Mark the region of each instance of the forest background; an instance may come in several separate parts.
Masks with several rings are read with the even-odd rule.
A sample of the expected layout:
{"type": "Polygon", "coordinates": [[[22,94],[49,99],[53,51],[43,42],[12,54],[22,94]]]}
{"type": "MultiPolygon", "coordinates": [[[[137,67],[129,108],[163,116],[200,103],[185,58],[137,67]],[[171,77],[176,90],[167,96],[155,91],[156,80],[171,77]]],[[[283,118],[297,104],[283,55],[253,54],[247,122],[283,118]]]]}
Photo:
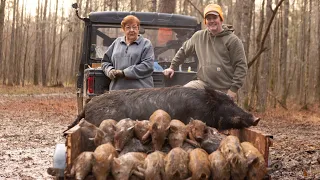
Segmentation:
{"type": "Polygon", "coordinates": [[[66,87],[75,86],[77,72],[79,63],[82,37],[84,23],[78,19],[71,7],[72,3],[77,2],[80,7],[79,14],[86,18],[88,13],[94,11],[132,11],[173,13],[193,16],[197,17],[199,22],[203,22],[203,8],[210,3],[217,3],[222,6],[225,18],[225,24],[231,24],[244,44],[249,67],[248,75],[245,83],[239,94],[241,105],[247,109],[263,112],[268,108],[280,107],[286,109],[297,104],[300,108],[305,109],[314,104],[320,105],[320,0],[314,0],[73,0],[9,0],[1,0],[0,11],[0,84],[19,87],[24,86],[62,86],[66,87]]]}

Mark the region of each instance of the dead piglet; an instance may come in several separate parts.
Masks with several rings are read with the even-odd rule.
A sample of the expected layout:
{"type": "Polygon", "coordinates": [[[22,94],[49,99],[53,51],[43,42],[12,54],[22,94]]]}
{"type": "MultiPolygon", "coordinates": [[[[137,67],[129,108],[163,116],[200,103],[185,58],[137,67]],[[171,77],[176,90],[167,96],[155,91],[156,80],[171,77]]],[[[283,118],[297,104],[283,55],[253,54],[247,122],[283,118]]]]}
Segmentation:
{"type": "Polygon", "coordinates": [[[262,180],[265,176],[267,172],[266,167],[265,161],[263,156],[262,155],[251,143],[247,142],[243,142],[242,141],[241,146],[247,159],[248,167],[248,172],[246,178],[246,179],[251,180],[262,180]]]}
{"type": "Polygon", "coordinates": [[[170,144],[169,145],[168,141],[165,141],[164,145],[162,147],[161,152],[163,152],[167,154],[168,153],[172,150],[172,148],[170,144]]]}
{"type": "Polygon", "coordinates": [[[160,109],[158,110],[157,110],[151,115],[149,120],[150,122],[149,129],[147,133],[143,136],[142,140],[144,141],[151,135],[153,147],[154,150],[161,150],[167,136],[169,132],[171,118],[170,115],[166,112],[160,109]]]}
{"type": "Polygon", "coordinates": [[[123,149],[122,150],[120,154],[121,155],[125,154],[129,152],[139,152],[148,153],[152,151],[152,145],[150,144],[145,145],[141,143],[141,141],[135,138],[133,138],[127,142],[123,149]]]}
{"type": "Polygon", "coordinates": [[[83,144],[87,144],[85,145],[83,151],[94,151],[94,150],[97,146],[94,141],[93,141],[96,135],[99,130],[96,126],[83,119],[83,120],[80,121],[78,125],[80,126],[81,136],[83,144]]]}
{"type": "Polygon", "coordinates": [[[164,163],[165,153],[158,151],[152,152],[154,153],[149,154],[145,160],[144,165],[145,173],[144,171],[145,176],[145,180],[163,180],[166,178],[164,169],[165,165],[164,163]]]}
{"type": "Polygon", "coordinates": [[[93,164],[92,171],[97,180],[105,180],[108,176],[110,172],[111,168],[112,159],[118,157],[118,153],[117,152],[111,143],[106,143],[108,144],[103,144],[97,147],[93,154],[93,164]]]}
{"type": "Polygon", "coordinates": [[[188,153],[181,148],[179,147],[175,148],[174,148],[166,155],[165,160],[165,171],[167,179],[172,180],[181,180],[187,178],[189,175],[188,165],[189,161],[189,157],[188,153]]]}
{"type": "Polygon", "coordinates": [[[138,140],[139,139],[143,144],[147,144],[149,141],[149,139],[148,139],[144,141],[143,142],[142,137],[148,132],[149,128],[149,120],[143,120],[141,121],[136,121],[134,128],[134,133],[138,140]]]}
{"type": "Polygon", "coordinates": [[[191,180],[208,180],[211,174],[210,165],[207,152],[200,148],[196,148],[189,153],[189,169],[192,175],[191,180]]]}
{"type": "Polygon", "coordinates": [[[111,139],[113,141],[111,141],[113,144],[114,134],[115,134],[117,121],[116,121],[112,119],[105,119],[107,120],[103,120],[100,125],[99,128],[101,130],[105,133],[105,138],[111,139]]]}
{"type": "Polygon", "coordinates": [[[144,164],[144,161],[147,156],[147,154],[138,152],[130,152],[123,155],[118,158],[114,158],[113,162],[112,163],[112,174],[114,179],[117,180],[128,180],[133,175],[143,178],[143,173],[138,170],[138,168],[142,168],[144,164]]]}
{"type": "Polygon", "coordinates": [[[184,142],[181,148],[184,150],[188,153],[189,153],[196,148],[195,147],[195,146],[191,144],[188,142],[184,142]]]}
{"type": "Polygon", "coordinates": [[[210,162],[211,176],[213,180],[229,180],[230,178],[230,165],[228,162],[219,150],[217,150],[210,154],[208,158],[210,162]]]}
{"type": "MultiPolygon", "coordinates": [[[[103,144],[112,143],[113,143],[113,139],[112,138],[107,136],[102,130],[98,129],[96,132],[96,134],[94,138],[93,139],[95,146],[97,147],[103,144]]],[[[91,137],[90,139],[92,139],[91,137]]]]}
{"type": "Polygon", "coordinates": [[[183,144],[187,137],[187,133],[188,133],[186,125],[179,120],[173,119],[175,120],[171,120],[170,124],[170,128],[168,138],[169,143],[172,148],[178,147],[182,147],[183,144]]]}
{"type": "Polygon", "coordinates": [[[247,173],[248,167],[247,161],[246,159],[239,140],[236,136],[229,135],[221,141],[219,148],[219,149],[223,155],[229,163],[231,168],[231,178],[234,180],[243,180],[245,177],[247,173]]]}
{"type": "Polygon", "coordinates": [[[114,144],[117,151],[119,152],[123,149],[124,145],[132,139],[134,135],[134,131],[133,130],[135,123],[136,122],[130,119],[131,118],[127,118],[119,121],[116,125],[116,129],[114,137],[114,144]]]}
{"type": "Polygon", "coordinates": [[[92,168],[93,152],[83,152],[75,159],[70,172],[71,173],[70,175],[71,177],[75,177],[76,180],[81,180],[85,179],[86,176],[90,173],[92,168]]]}
{"type": "Polygon", "coordinates": [[[187,126],[188,128],[188,136],[189,140],[187,140],[190,144],[194,144],[196,148],[197,147],[200,147],[200,144],[204,137],[205,132],[207,127],[205,123],[199,120],[194,120],[192,117],[191,119],[187,126]]]}
{"type": "Polygon", "coordinates": [[[226,135],[219,133],[216,129],[211,127],[207,127],[206,134],[205,132],[204,138],[201,143],[201,148],[205,150],[208,154],[210,154],[218,149],[222,139],[223,139],[227,136],[226,135]]]}

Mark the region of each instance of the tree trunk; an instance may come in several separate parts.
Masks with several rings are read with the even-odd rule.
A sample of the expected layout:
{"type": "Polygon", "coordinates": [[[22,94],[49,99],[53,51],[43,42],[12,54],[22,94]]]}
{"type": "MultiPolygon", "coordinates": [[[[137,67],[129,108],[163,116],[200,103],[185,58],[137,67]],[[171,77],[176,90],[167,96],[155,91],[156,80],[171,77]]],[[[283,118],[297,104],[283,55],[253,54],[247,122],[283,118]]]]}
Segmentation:
{"type": "Polygon", "coordinates": [[[22,79],[22,86],[26,85],[25,84],[26,69],[26,65],[27,57],[29,49],[28,50],[29,44],[29,29],[31,21],[31,15],[29,14],[27,19],[27,23],[26,28],[24,31],[24,36],[23,34],[25,41],[25,47],[23,60],[23,64],[22,79]]]}
{"type": "MultiPolygon", "coordinates": [[[[250,94],[251,96],[249,104],[249,109],[254,109],[252,108],[256,106],[254,104],[256,99],[256,95],[259,94],[258,89],[259,91],[258,85],[259,87],[259,81],[258,77],[259,75],[259,71],[258,73],[260,63],[256,63],[256,66],[254,70],[253,69],[254,74],[253,77],[253,81],[251,89],[251,93],[250,94]]],[[[264,12],[265,0],[263,0],[262,3],[260,14],[260,20],[258,32],[256,40],[256,50],[258,51],[260,49],[261,43],[262,34],[264,22],[264,12]]]]}
{"type": "Polygon", "coordinates": [[[61,14],[62,14],[61,17],[60,21],[61,21],[60,27],[59,40],[58,52],[57,57],[58,55],[57,60],[60,63],[57,63],[56,76],[57,80],[57,84],[62,84],[63,81],[61,75],[61,68],[64,67],[63,64],[64,62],[62,58],[62,50],[63,38],[62,34],[63,34],[64,16],[63,18],[64,12],[63,8],[61,14]]]}
{"type": "MultiPolygon", "coordinates": [[[[316,43],[318,44],[318,70],[317,81],[316,96],[317,100],[319,104],[320,107],[320,43],[316,43]]],[[[318,34],[318,39],[320,39],[320,1],[318,1],[318,27],[317,26],[318,34]]]]}
{"type": "Polygon", "coordinates": [[[305,16],[306,10],[306,5],[305,1],[307,0],[304,0],[302,7],[301,16],[302,21],[301,32],[300,43],[301,41],[300,51],[300,55],[302,63],[300,67],[300,72],[301,74],[299,78],[300,80],[300,92],[299,94],[300,104],[303,105],[305,104],[304,95],[305,88],[304,90],[305,84],[305,74],[306,56],[306,43],[305,39],[306,35],[306,14],[305,16]]]}
{"type": "Polygon", "coordinates": [[[55,11],[53,27],[53,35],[52,50],[51,54],[52,54],[50,58],[51,66],[50,64],[51,70],[50,76],[51,75],[50,81],[51,85],[57,85],[57,78],[55,72],[56,72],[57,64],[58,63],[56,59],[56,32],[58,21],[57,23],[58,15],[58,6],[59,0],[56,0],[56,4],[55,11]]]}
{"type": "Polygon", "coordinates": [[[241,39],[242,39],[241,29],[242,23],[242,0],[236,0],[235,9],[234,7],[233,21],[233,25],[235,30],[235,34],[241,39]]]}
{"type": "Polygon", "coordinates": [[[176,4],[176,0],[160,0],[159,3],[159,12],[164,13],[173,13],[175,12],[176,4]]]}
{"type": "Polygon", "coordinates": [[[151,6],[151,12],[156,12],[157,10],[157,0],[151,0],[152,5],[151,6]]]}
{"type": "MultiPolygon", "coordinates": [[[[11,32],[10,49],[9,60],[14,61],[15,43],[15,34],[16,16],[16,0],[14,0],[13,5],[12,21],[11,32]]],[[[12,86],[13,86],[14,77],[15,67],[14,68],[15,63],[9,63],[8,73],[8,81],[7,85],[12,86]]]]}
{"type": "MultiPolygon", "coordinates": [[[[34,72],[33,83],[34,85],[38,85],[39,84],[40,68],[40,60],[38,55],[39,53],[39,42],[40,38],[39,37],[39,33],[36,33],[35,36],[35,40],[34,63],[34,72]]],[[[38,0],[37,13],[36,18],[35,16],[36,32],[39,32],[40,28],[39,29],[40,17],[40,9],[41,7],[40,0],[38,0]]]]}
{"type": "MultiPolygon", "coordinates": [[[[21,59],[22,55],[21,48],[21,42],[23,45],[23,40],[21,36],[21,30],[22,22],[20,22],[19,5],[19,0],[17,0],[16,5],[16,22],[15,35],[15,39],[20,40],[22,39],[22,42],[16,41],[14,43],[14,60],[12,65],[15,67],[15,71],[13,74],[13,83],[16,85],[20,85],[21,64],[21,59]]],[[[20,19],[22,19],[23,17],[20,19]]]]}
{"type": "MultiPolygon", "coordinates": [[[[257,111],[264,112],[266,109],[267,103],[268,87],[269,83],[270,61],[271,56],[272,58],[272,53],[273,52],[269,51],[262,56],[263,60],[261,63],[260,69],[259,88],[257,98],[258,96],[257,103],[257,111]]],[[[266,25],[270,20],[272,15],[272,11],[270,7],[272,6],[272,0],[267,0],[266,11],[266,20],[267,18],[266,25]]],[[[265,46],[270,48],[271,46],[271,39],[270,34],[268,34],[265,42],[265,46]]],[[[264,26],[267,27],[267,26],[268,25],[264,26]]]]}
{"type": "MultiPolygon", "coordinates": [[[[254,2],[254,0],[247,0],[243,2],[243,13],[244,11],[243,18],[243,23],[241,31],[243,35],[241,40],[242,40],[244,47],[245,52],[247,59],[249,58],[249,54],[250,38],[251,30],[252,18],[252,14],[254,2]]],[[[246,81],[243,86],[238,93],[238,100],[239,104],[245,108],[249,107],[247,105],[248,94],[249,84],[248,80],[249,78],[247,75],[246,80],[246,81]]]]}
{"type": "Polygon", "coordinates": [[[305,50],[306,56],[304,66],[304,75],[305,79],[303,80],[304,82],[303,101],[303,107],[304,109],[308,109],[308,104],[309,86],[309,65],[310,49],[312,48],[310,45],[310,39],[311,33],[310,35],[311,25],[311,19],[312,5],[312,1],[305,0],[304,3],[305,8],[305,17],[309,19],[306,19],[308,24],[307,27],[307,31],[304,37],[306,42],[305,43],[306,48],[305,50]],[[306,10],[308,4],[309,2],[309,11],[306,10]]]}
{"type": "Polygon", "coordinates": [[[233,24],[233,1],[231,0],[229,0],[227,1],[228,5],[227,4],[228,10],[227,15],[225,19],[225,23],[228,24],[233,24]]]}
{"type": "MultiPolygon", "coordinates": [[[[281,46],[280,45],[279,38],[280,40],[280,20],[282,16],[281,17],[281,13],[279,13],[280,15],[280,17],[276,19],[273,30],[274,33],[273,38],[273,52],[271,60],[271,75],[270,86],[270,90],[273,95],[276,95],[278,91],[277,88],[279,86],[278,79],[278,63],[280,60],[280,51],[279,51],[281,46]]],[[[270,100],[269,101],[272,107],[275,108],[276,108],[277,102],[276,96],[270,96],[270,100]]],[[[278,0],[276,0],[276,5],[278,2],[278,0]]]]}
{"type": "Polygon", "coordinates": [[[45,3],[43,9],[43,16],[41,24],[41,57],[40,57],[42,61],[42,86],[46,86],[47,85],[47,81],[46,77],[47,71],[46,63],[47,59],[46,51],[47,47],[46,47],[47,45],[45,40],[46,36],[46,29],[47,17],[46,19],[47,12],[47,8],[48,0],[45,0],[45,3]]]}
{"type": "Polygon", "coordinates": [[[0,67],[1,65],[0,72],[0,77],[4,78],[5,64],[3,60],[3,52],[4,54],[3,48],[3,44],[4,40],[3,42],[4,36],[3,37],[4,25],[5,11],[6,1],[6,0],[1,0],[0,3],[1,1],[0,8],[0,67]]]}
{"type": "Polygon", "coordinates": [[[288,97],[287,88],[287,51],[288,41],[287,43],[288,37],[288,31],[289,13],[289,5],[290,5],[289,1],[285,1],[284,6],[282,33],[281,44],[280,57],[280,84],[282,85],[281,92],[281,101],[283,105],[286,105],[287,97],[288,97]]]}

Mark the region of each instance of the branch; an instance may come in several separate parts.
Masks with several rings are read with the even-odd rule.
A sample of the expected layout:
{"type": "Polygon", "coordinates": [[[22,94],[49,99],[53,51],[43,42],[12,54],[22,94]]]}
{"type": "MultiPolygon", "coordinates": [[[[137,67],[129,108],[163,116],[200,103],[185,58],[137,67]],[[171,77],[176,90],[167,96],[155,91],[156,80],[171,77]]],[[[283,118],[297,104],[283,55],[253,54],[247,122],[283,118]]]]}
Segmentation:
{"type": "Polygon", "coordinates": [[[203,12],[198,9],[191,1],[192,0],[187,0],[197,11],[201,16],[203,19],[204,17],[203,12]]]}
{"type": "Polygon", "coordinates": [[[288,109],[285,104],[274,95],[269,91],[267,91],[269,95],[270,95],[275,98],[278,103],[286,110],[288,110],[288,109]]]}
{"type": "Polygon", "coordinates": [[[248,64],[248,67],[249,69],[258,58],[262,53],[262,52],[266,50],[266,48],[264,46],[265,41],[270,30],[271,26],[272,23],[278,10],[278,9],[281,5],[284,0],[281,0],[277,5],[273,11],[273,13],[266,30],[264,34],[263,38],[261,42],[260,48],[258,52],[252,59],[248,64]]]}

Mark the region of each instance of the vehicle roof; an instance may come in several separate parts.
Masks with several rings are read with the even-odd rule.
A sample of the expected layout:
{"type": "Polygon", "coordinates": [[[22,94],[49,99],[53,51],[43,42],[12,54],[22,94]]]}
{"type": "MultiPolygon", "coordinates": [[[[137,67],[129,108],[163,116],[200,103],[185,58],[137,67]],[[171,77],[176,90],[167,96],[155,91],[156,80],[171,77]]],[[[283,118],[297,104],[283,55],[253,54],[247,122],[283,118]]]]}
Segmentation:
{"type": "Polygon", "coordinates": [[[104,11],[100,12],[91,12],[89,15],[89,20],[94,23],[112,24],[116,24],[119,25],[124,17],[128,15],[133,15],[139,18],[140,22],[141,25],[146,26],[162,26],[169,27],[167,26],[178,27],[190,27],[195,28],[198,24],[197,19],[194,17],[185,15],[173,14],[162,13],[150,12],[129,12],[109,11],[104,11]]]}

